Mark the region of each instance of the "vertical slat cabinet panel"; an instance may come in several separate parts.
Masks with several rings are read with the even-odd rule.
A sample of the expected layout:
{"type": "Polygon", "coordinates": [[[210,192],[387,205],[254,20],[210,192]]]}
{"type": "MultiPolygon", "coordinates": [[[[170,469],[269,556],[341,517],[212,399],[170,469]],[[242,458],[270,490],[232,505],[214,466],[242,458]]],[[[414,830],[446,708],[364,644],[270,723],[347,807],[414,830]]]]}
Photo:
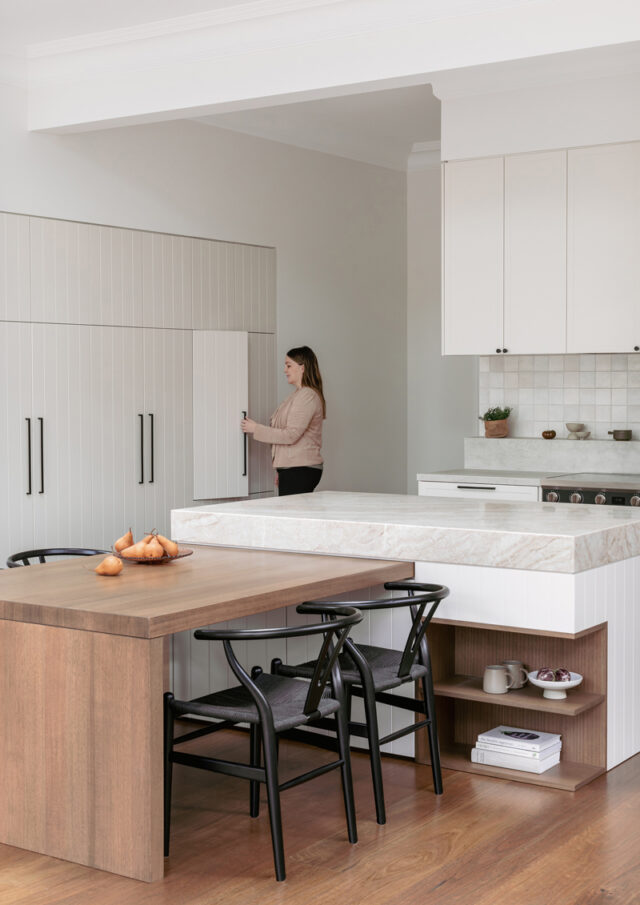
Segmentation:
{"type": "MultiPolygon", "coordinates": [[[[277,406],[276,366],[276,338],[274,334],[248,333],[249,405],[249,414],[252,419],[267,425],[271,415],[277,406]]],[[[274,490],[274,473],[271,456],[271,445],[255,441],[251,438],[249,442],[249,493],[260,493],[274,490]]]]}
{"type": "Polygon", "coordinates": [[[142,326],[142,233],[134,230],[106,227],[99,227],[100,260],[99,307],[98,316],[92,323],[114,326],[142,326]]]}
{"type": "Polygon", "coordinates": [[[566,352],[566,151],[545,152],[505,157],[505,227],[504,346],[513,354],[562,353],[566,352]]]}
{"type": "Polygon", "coordinates": [[[144,379],[142,331],[136,328],[92,327],[91,332],[91,354],[93,364],[89,391],[91,402],[84,429],[90,440],[90,455],[84,466],[84,479],[92,488],[92,504],[97,546],[108,547],[130,527],[138,540],[147,528],[144,504],[146,474],[142,465],[144,412],[144,379]]]}
{"type": "Polygon", "coordinates": [[[4,566],[8,555],[33,548],[34,504],[35,480],[33,456],[34,428],[32,413],[32,328],[30,324],[0,322],[0,461],[2,465],[0,473],[0,568],[4,566]],[[27,417],[31,419],[32,464],[30,481],[28,463],[28,428],[27,417]]]}
{"type": "Polygon", "coordinates": [[[226,259],[222,260],[226,250],[224,243],[201,239],[193,239],[192,244],[193,274],[193,329],[219,329],[226,325],[226,310],[221,312],[221,280],[223,272],[226,273],[226,259]]]}
{"type": "Polygon", "coordinates": [[[87,324],[101,323],[101,301],[100,282],[101,276],[100,243],[101,227],[69,221],[34,218],[30,218],[31,314],[32,320],[37,322],[87,324]]]}
{"type": "Polygon", "coordinates": [[[143,270],[143,325],[151,327],[191,329],[192,324],[192,282],[193,266],[192,239],[185,237],[146,232],[141,234],[143,270]]]}
{"type": "Polygon", "coordinates": [[[569,150],[568,158],[567,352],[632,352],[635,346],[640,346],[640,306],[637,301],[640,278],[640,142],[569,150]]]}
{"type": "Polygon", "coordinates": [[[258,248],[258,285],[256,289],[262,314],[262,328],[265,332],[276,333],[276,250],[272,248],[258,248]]]}
{"type": "Polygon", "coordinates": [[[7,213],[0,213],[0,320],[30,321],[30,291],[29,268],[30,242],[29,237],[29,217],[7,213]]]}
{"type": "Polygon", "coordinates": [[[240,428],[243,411],[248,411],[248,338],[246,333],[231,331],[193,331],[193,434],[194,500],[247,496],[248,492],[248,445],[240,428]]]}
{"type": "Polygon", "coordinates": [[[33,478],[35,526],[34,543],[36,547],[77,546],[91,546],[94,523],[90,508],[84,505],[84,495],[91,492],[91,483],[83,479],[83,465],[91,456],[89,437],[85,431],[87,412],[92,403],[86,390],[94,364],[90,351],[90,328],[85,326],[54,324],[33,324],[33,478]]]}
{"type": "Polygon", "coordinates": [[[495,354],[503,345],[503,158],[484,159],[446,163],[444,167],[443,225],[443,354],[495,354]]]}
{"type": "Polygon", "coordinates": [[[145,518],[149,530],[155,529],[168,536],[170,529],[170,513],[172,509],[190,505],[193,500],[192,355],[192,335],[189,331],[144,329],[143,334],[144,347],[145,427],[145,447],[147,460],[145,479],[145,518]]]}

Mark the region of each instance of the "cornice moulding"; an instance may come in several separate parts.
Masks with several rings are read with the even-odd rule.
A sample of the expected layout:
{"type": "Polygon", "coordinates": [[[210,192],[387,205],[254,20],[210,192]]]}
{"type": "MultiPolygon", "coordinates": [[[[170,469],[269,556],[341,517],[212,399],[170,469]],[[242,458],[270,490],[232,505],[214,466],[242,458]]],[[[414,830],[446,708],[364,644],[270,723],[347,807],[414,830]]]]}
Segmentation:
{"type": "Polygon", "coordinates": [[[439,169],[441,162],[441,158],[440,141],[416,142],[413,145],[407,161],[407,171],[413,171],[431,169],[439,169]]]}

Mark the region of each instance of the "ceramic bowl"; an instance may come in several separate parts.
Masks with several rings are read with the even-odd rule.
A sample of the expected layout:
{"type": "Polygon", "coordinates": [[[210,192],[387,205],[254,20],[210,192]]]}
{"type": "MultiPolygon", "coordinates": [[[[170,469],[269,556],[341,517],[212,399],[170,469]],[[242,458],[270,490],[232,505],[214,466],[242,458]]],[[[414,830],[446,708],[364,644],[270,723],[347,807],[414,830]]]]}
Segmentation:
{"type": "Polygon", "coordinates": [[[573,433],[584,430],[584,424],[575,422],[569,422],[565,424],[567,430],[573,433]]]}
{"type": "Polygon", "coordinates": [[[565,699],[567,696],[567,691],[578,686],[583,680],[583,676],[577,673],[571,672],[571,681],[544,681],[537,679],[537,674],[538,670],[532,670],[528,675],[529,682],[535,686],[543,689],[543,697],[549,699],[556,700],[565,699]]]}
{"type": "Polygon", "coordinates": [[[576,432],[578,439],[584,440],[588,438],[589,437],[591,432],[586,430],[578,430],[580,431],[576,431],[576,432]]]}

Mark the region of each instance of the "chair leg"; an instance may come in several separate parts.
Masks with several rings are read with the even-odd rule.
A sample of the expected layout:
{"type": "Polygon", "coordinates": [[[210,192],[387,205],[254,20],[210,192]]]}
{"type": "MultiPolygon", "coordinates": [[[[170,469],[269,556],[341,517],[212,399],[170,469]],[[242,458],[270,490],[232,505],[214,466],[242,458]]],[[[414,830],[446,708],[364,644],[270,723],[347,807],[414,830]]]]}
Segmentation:
{"type": "Polygon", "coordinates": [[[343,701],[339,710],[335,715],[338,744],[340,757],[343,763],[341,769],[342,786],[349,841],[353,843],[357,843],[357,829],[350,755],[348,722],[346,711],[346,702],[343,701]]]}
{"type": "Polygon", "coordinates": [[[434,789],[435,795],[441,795],[443,792],[443,787],[438,736],[436,715],[435,698],[433,690],[433,684],[430,671],[427,676],[423,676],[421,680],[423,693],[425,716],[430,722],[427,727],[434,789]]]}
{"type": "Polygon", "coordinates": [[[172,785],[172,769],[173,763],[172,759],[174,728],[174,720],[171,702],[174,696],[169,692],[164,695],[164,857],[169,855],[172,785]]]}
{"type": "Polygon", "coordinates": [[[267,726],[263,723],[262,728],[266,781],[269,811],[276,880],[281,881],[285,879],[285,865],[278,774],[278,759],[275,733],[272,726],[267,726]]]}
{"type": "MultiPolygon", "coordinates": [[[[259,767],[261,762],[261,745],[260,726],[252,723],[250,726],[250,764],[255,767],[259,767]]],[[[252,780],[250,782],[250,816],[254,818],[259,816],[260,800],[260,782],[252,780]]]]}
{"type": "Polygon", "coordinates": [[[370,764],[376,809],[376,815],[377,823],[383,826],[386,822],[386,816],[382,772],[382,767],[375,695],[373,687],[369,687],[363,682],[363,697],[368,736],[370,764]]]}

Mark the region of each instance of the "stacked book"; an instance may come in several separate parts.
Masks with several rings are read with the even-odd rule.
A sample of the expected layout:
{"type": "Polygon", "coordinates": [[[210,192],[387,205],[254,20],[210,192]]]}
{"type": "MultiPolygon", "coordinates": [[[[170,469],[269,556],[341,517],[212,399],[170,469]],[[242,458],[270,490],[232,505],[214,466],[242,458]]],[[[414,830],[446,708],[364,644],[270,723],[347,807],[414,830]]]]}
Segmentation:
{"type": "Polygon", "coordinates": [[[508,726],[500,726],[478,735],[476,744],[471,753],[471,762],[535,773],[542,773],[559,763],[562,743],[560,734],[556,734],[515,728],[508,726]]]}

